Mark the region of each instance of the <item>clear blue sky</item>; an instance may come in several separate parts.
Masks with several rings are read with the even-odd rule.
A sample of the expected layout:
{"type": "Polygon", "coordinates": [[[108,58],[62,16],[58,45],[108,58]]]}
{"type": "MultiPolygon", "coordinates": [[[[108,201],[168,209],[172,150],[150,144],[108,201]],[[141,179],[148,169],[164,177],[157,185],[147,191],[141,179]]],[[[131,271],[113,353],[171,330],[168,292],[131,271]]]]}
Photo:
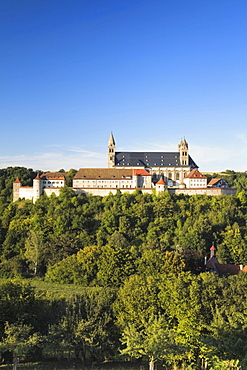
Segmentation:
{"type": "Polygon", "coordinates": [[[87,167],[107,167],[107,144],[110,132],[114,134],[118,150],[175,151],[181,138],[185,137],[189,143],[190,153],[201,171],[247,170],[247,0],[0,0],[0,121],[1,127],[0,168],[11,166],[22,166],[45,170],[54,170],[87,167]]]}

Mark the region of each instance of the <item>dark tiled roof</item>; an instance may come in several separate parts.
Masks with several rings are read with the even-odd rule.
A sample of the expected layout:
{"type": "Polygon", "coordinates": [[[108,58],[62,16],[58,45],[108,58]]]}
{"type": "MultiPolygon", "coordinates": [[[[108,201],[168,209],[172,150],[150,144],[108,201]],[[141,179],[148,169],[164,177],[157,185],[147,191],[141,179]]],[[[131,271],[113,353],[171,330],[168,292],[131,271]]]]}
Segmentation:
{"type": "MultiPolygon", "coordinates": [[[[181,165],[179,152],[116,152],[115,159],[115,165],[120,167],[135,167],[139,166],[148,167],[189,167],[187,166],[181,165]]],[[[189,155],[189,166],[196,168],[198,167],[189,155]]]]}
{"type": "Polygon", "coordinates": [[[216,269],[219,274],[225,273],[229,273],[231,275],[236,275],[238,274],[240,270],[240,266],[238,265],[222,264],[218,263],[216,264],[215,265],[216,269]]]}
{"type": "MultiPolygon", "coordinates": [[[[239,265],[229,264],[220,264],[215,256],[212,256],[207,262],[206,267],[211,270],[213,270],[219,274],[228,273],[231,275],[233,275],[238,274],[240,270],[240,266],[239,265]]],[[[246,270],[244,266],[243,268],[243,271],[247,271],[247,268],[246,270]]]]}
{"type": "Polygon", "coordinates": [[[218,261],[216,257],[214,256],[213,256],[207,261],[206,266],[208,269],[216,269],[216,265],[218,264],[218,261]]]}

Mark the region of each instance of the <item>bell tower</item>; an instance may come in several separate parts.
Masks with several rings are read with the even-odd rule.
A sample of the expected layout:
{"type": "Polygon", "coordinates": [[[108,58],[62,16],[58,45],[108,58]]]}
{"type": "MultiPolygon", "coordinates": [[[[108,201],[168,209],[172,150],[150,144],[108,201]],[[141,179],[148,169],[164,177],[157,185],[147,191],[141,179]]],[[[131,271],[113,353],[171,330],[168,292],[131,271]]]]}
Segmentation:
{"type": "Polygon", "coordinates": [[[114,137],[112,133],[111,131],[110,136],[108,143],[108,168],[113,168],[115,165],[115,142],[114,137]]]}
{"type": "Polygon", "coordinates": [[[178,148],[178,149],[180,156],[180,164],[183,166],[189,166],[189,159],[188,148],[188,144],[186,140],[184,139],[179,143],[178,148]]]}

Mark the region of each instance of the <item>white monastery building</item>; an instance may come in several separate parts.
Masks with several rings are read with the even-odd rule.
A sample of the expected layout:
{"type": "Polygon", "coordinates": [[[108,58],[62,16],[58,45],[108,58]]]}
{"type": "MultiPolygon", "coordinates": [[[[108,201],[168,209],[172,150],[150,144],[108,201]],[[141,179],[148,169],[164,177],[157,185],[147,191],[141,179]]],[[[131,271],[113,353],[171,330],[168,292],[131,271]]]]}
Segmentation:
{"type": "MultiPolygon", "coordinates": [[[[138,189],[142,190],[143,193],[150,193],[154,191],[161,193],[167,190],[172,193],[181,194],[201,194],[214,195],[227,194],[225,195],[235,194],[236,189],[230,188],[225,180],[221,179],[213,179],[207,184],[207,177],[202,174],[198,171],[198,167],[189,154],[189,148],[186,139],[181,140],[178,146],[178,151],[174,152],[120,152],[116,151],[115,140],[111,132],[108,144],[108,168],[81,168],[76,174],[73,180],[73,185],[72,189],[77,193],[84,193],[104,196],[109,194],[110,192],[114,194],[118,191],[131,193],[138,189]]],[[[33,187],[23,187],[18,177],[13,184],[13,201],[23,198],[35,201],[45,192],[48,196],[54,193],[58,196],[61,188],[66,185],[66,173],[54,172],[49,172],[41,175],[37,175],[33,182],[33,187]]]]}
{"type": "Polygon", "coordinates": [[[21,198],[32,200],[35,202],[40,196],[42,193],[46,193],[48,196],[54,193],[59,196],[61,186],[62,188],[66,183],[65,177],[66,173],[54,172],[49,173],[45,173],[41,175],[38,174],[33,181],[33,187],[23,187],[20,180],[17,178],[13,184],[13,202],[21,198]]]}
{"type": "Polygon", "coordinates": [[[193,169],[184,179],[184,183],[186,188],[206,188],[207,186],[207,177],[202,174],[196,169],[193,169]]]}

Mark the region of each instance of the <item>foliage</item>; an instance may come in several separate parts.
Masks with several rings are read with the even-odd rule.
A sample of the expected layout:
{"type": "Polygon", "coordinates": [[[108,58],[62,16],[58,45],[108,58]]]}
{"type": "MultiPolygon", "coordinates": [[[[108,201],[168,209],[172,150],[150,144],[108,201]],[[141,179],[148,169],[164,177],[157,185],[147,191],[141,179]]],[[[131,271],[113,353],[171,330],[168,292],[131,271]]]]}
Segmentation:
{"type": "MultiPolygon", "coordinates": [[[[232,364],[244,366],[247,361],[246,353],[247,334],[246,311],[247,275],[243,272],[236,276],[219,277],[214,274],[205,272],[202,264],[204,257],[208,256],[213,241],[217,249],[217,257],[222,263],[247,264],[247,200],[244,188],[246,175],[227,171],[226,177],[240,188],[237,196],[194,196],[163,194],[122,193],[100,197],[74,193],[69,187],[64,187],[59,196],[43,196],[35,203],[22,200],[12,203],[11,198],[12,181],[18,176],[25,186],[35,175],[34,171],[21,168],[9,168],[0,172],[0,276],[8,278],[19,277],[18,280],[0,280],[0,340],[2,350],[7,349],[15,356],[19,354],[26,356],[37,351],[51,357],[81,357],[85,364],[114,358],[121,348],[122,353],[147,357],[153,362],[161,358],[164,363],[174,362],[174,366],[195,369],[206,363],[214,369],[232,364]],[[34,273],[29,281],[22,279],[30,276],[30,271],[34,273]]],[[[74,172],[70,170],[70,180],[74,172]]]]}
{"type": "Polygon", "coordinates": [[[123,337],[122,342],[126,347],[122,350],[122,354],[128,354],[134,357],[138,358],[143,356],[147,356],[149,360],[150,366],[150,370],[154,370],[154,364],[157,360],[165,358],[168,359],[176,352],[182,353],[181,352],[182,347],[175,343],[174,333],[170,330],[164,317],[160,316],[150,316],[147,322],[142,321],[142,329],[137,329],[134,324],[130,324],[124,329],[122,337],[123,337]]]}

